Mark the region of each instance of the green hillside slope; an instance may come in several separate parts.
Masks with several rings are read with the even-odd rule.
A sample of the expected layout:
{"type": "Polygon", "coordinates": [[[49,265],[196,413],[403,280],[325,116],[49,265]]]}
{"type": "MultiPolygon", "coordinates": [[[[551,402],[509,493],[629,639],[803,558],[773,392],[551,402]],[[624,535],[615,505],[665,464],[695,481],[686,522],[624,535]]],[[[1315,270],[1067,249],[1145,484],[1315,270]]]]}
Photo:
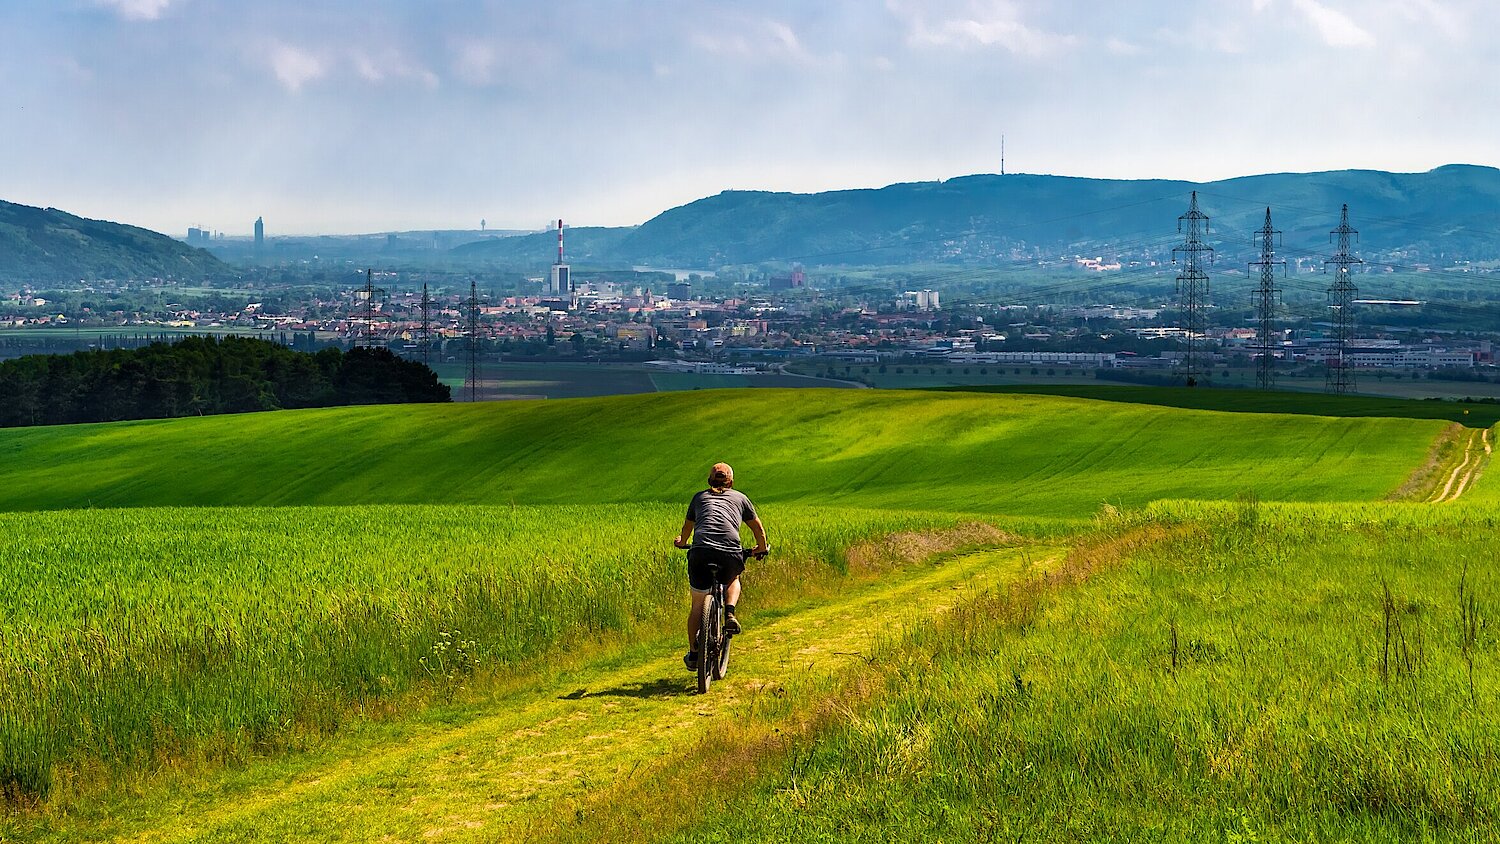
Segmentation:
{"type": "MultiPolygon", "coordinates": [[[[1189,191],[1199,190],[1204,210],[1213,218],[1211,240],[1244,249],[1269,204],[1288,245],[1322,247],[1343,203],[1350,204],[1364,251],[1404,249],[1413,255],[1490,259],[1500,255],[1493,232],[1500,229],[1500,168],[1450,164],[1422,174],[1363,170],[1259,175],[1206,183],[1166,180],[1113,180],[1044,175],[972,175],[943,181],[896,184],[881,188],[802,194],[731,190],[669,210],[633,229],[588,229],[579,246],[591,260],[666,266],[717,267],[724,264],[800,260],[812,265],[889,264],[953,260],[992,261],[1017,246],[1055,248],[1128,243],[1154,238],[1171,241],[1176,216],[1185,210],[1189,191]]],[[[539,265],[550,262],[555,239],[544,234],[466,245],[462,254],[539,265]]]]}
{"type": "Polygon", "coordinates": [[[45,209],[0,201],[0,278],[30,281],[52,281],[89,279],[198,278],[228,272],[228,268],[208,252],[188,246],[162,234],[133,226],[83,218],[55,209],[45,209]]]}
{"type": "Polygon", "coordinates": [[[1385,417],[1419,419],[1445,419],[1472,428],[1488,428],[1500,423],[1500,405],[1450,401],[1435,401],[1367,396],[1254,390],[1076,384],[1066,385],[1025,385],[970,386],[934,388],[943,391],[1066,396],[1107,401],[1243,413],[1305,414],[1338,417],[1385,417]]]}
{"type": "Polygon", "coordinates": [[[1214,413],[1057,397],[867,391],[770,390],[712,391],[540,402],[443,406],[350,408],[0,432],[0,509],[19,510],[116,506],[404,503],[676,503],[715,459],[736,464],[744,487],[759,500],[942,511],[1087,516],[1105,502],[1129,507],[1163,497],[1231,498],[1249,491],[1266,500],[1369,500],[1390,493],[1422,461],[1445,422],[1214,413]]]}

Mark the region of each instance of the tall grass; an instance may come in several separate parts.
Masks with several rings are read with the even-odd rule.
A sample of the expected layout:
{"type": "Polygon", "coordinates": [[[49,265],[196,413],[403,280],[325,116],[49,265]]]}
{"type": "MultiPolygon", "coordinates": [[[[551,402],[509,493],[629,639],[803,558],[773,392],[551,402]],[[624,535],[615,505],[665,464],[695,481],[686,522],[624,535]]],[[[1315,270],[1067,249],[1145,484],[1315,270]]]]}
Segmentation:
{"type": "MultiPolygon", "coordinates": [[[[682,507],[664,505],[581,507],[477,507],[401,506],[348,508],[104,510],[0,516],[0,681],[0,787],[16,798],[35,799],[93,769],[146,768],[184,758],[219,760],[285,747],[336,729],[348,718],[378,713],[410,694],[431,698],[606,633],[653,634],[676,628],[684,601],[686,563],[667,541],[680,523],[682,507]]],[[[839,576],[849,546],[893,532],[953,525],[951,515],[771,508],[765,512],[778,552],[766,563],[751,564],[747,605],[762,606],[839,576]]]]}
{"type": "Polygon", "coordinates": [[[1488,508],[1399,506],[1269,506],[1247,501],[1236,504],[1165,503],[1108,523],[1100,540],[1083,546],[1068,562],[983,598],[881,657],[886,697],[789,755],[732,809],[714,813],[673,841],[847,840],[1208,841],[1489,841],[1500,823],[1500,646],[1492,621],[1500,611],[1500,582],[1488,565],[1500,552],[1500,513],[1488,508]]]}

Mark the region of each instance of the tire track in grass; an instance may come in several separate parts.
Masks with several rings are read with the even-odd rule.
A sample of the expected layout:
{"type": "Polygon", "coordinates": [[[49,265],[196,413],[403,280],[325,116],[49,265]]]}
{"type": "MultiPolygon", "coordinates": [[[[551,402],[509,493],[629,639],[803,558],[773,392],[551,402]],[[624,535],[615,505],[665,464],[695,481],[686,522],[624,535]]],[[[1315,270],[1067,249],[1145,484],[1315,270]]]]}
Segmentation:
{"type": "Polygon", "coordinates": [[[1449,474],[1443,487],[1429,500],[1433,503],[1445,503],[1455,501],[1478,479],[1492,450],[1489,438],[1489,429],[1480,429],[1466,433],[1462,458],[1449,474]]]}
{"type": "MultiPolygon", "coordinates": [[[[574,800],[629,775],[641,764],[692,750],[716,718],[741,716],[785,683],[831,675],[882,637],[941,613],[968,592],[1020,574],[1029,563],[1051,561],[1051,550],[1017,547],[960,555],[891,572],[885,579],[854,588],[842,598],[756,624],[753,611],[746,614],[747,634],[736,641],[728,676],[706,696],[694,695],[694,678],[683,669],[676,643],[662,643],[643,662],[594,664],[503,697],[457,724],[422,728],[369,754],[330,757],[282,781],[243,790],[216,788],[210,782],[172,802],[169,811],[136,820],[131,830],[114,829],[115,841],[160,842],[430,840],[434,841],[507,840],[525,835],[529,821],[542,813],[565,811],[574,800]]],[[[748,609],[753,610],[753,582],[747,580],[748,609]]]]}

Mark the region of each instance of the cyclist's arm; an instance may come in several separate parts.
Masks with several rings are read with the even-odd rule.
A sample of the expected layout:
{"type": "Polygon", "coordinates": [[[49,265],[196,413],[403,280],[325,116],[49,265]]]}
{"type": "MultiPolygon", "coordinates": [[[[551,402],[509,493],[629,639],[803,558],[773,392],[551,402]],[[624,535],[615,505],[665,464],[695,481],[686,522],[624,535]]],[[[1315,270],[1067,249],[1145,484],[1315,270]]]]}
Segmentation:
{"type": "Polygon", "coordinates": [[[685,519],[681,530],[678,536],[674,538],[674,545],[681,547],[685,547],[688,543],[692,535],[694,528],[694,522],[690,519],[685,519]]]}
{"type": "Polygon", "coordinates": [[[754,518],[746,523],[750,528],[754,535],[757,543],[754,550],[755,554],[764,553],[768,548],[766,532],[764,526],[759,518],[754,518]]]}

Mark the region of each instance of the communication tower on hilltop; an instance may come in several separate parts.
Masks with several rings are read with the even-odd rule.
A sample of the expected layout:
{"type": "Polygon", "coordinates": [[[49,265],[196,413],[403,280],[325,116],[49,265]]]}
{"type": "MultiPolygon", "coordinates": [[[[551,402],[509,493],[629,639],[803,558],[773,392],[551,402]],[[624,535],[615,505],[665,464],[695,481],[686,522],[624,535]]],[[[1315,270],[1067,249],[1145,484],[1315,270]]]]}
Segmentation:
{"type": "Polygon", "coordinates": [[[467,343],[467,373],[464,388],[468,401],[473,402],[478,401],[480,381],[479,344],[480,340],[479,319],[480,302],[477,290],[477,281],[471,279],[471,293],[465,304],[466,325],[465,332],[467,343]]]}
{"type": "Polygon", "coordinates": [[[1256,234],[1261,247],[1260,260],[1250,262],[1250,266],[1259,267],[1260,273],[1259,283],[1255,291],[1258,322],[1256,342],[1258,356],[1257,369],[1257,388],[1264,390],[1274,389],[1275,384],[1274,356],[1280,344],[1276,326],[1276,309],[1279,290],[1276,285],[1275,267],[1279,264],[1285,273],[1286,262],[1275,260],[1275,247],[1281,233],[1273,227],[1270,208],[1268,206],[1263,227],[1256,234]]]}
{"type": "Polygon", "coordinates": [[[1347,356],[1347,348],[1352,332],[1352,303],[1359,290],[1350,280],[1349,267],[1363,263],[1361,259],[1353,257],[1350,252],[1351,236],[1358,238],[1358,232],[1349,225],[1347,204],[1343,204],[1340,225],[1330,232],[1330,240],[1336,243],[1336,254],[1325,262],[1325,270],[1331,263],[1335,268],[1335,279],[1328,289],[1337,352],[1329,357],[1324,388],[1333,393],[1346,393],[1354,388],[1354,378],[1347,356]]]}
{"type": "Polygon", "coordinates": [[[1175,264],[1180,253],[1183,257],[1183,270],[1176,278],[1178,295],[1185,312],[1183,328],[1186,332],[1187,348],[1183,369],[1186,385],[1195,387],[1198,370],[1197,347],[1205,331],[1203,309],[1209,288],[1209,279],[1204,267],[1212,262],[1214,250],[1203,239],[1207,232],[1208,217],[1199,210],[1196,191],[1192,191],[1189,211],[1179,217],[1179,232],[1185,235],[1184,243],[1173,250],[1173,260],[1175,264]]]}

